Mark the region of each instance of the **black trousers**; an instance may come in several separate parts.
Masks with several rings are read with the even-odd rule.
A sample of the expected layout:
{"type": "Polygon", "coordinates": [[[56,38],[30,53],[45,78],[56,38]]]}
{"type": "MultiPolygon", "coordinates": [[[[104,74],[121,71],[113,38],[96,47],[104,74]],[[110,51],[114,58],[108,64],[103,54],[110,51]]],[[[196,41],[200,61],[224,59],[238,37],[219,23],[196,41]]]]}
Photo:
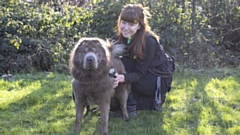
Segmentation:
{"type": "MultiPolygon", "coordinates": [[[[136,102],[137,108],[137,110],[155,110],[156,95],[157,85],[157,76],[154,75],[149,72],[147,72],[143,78],[139,81],[136,83],[132,83],[131,88],[132,86],[132,91],[133,97],[136,102]]],[[[160,86],[159,91],[161,103],[162,105],[165,101],[166,95],[166,93],[170,91],[171,89],[172,78],[161,78],[160,81],[160,86]]]]}
{"type": "MultiPolygon", "coordinates": [[[[137,110],[155,110],[155,99],[157,87],[157,76],[147,71],[143,78],[138,81],[139,82],[133,83],[131,85],[131,92],[129,95],[127,103],[128,107],[135,106],[137,110]]],[[[161,78],[160,94],[161,96],[161,104],[163,104],[165,100],[166,94],[166,93],[170,91],[171,88],[172,78],[161,78]]],[[[133,62],[126,58],[123,58],[122,60],[125,66],[125,68],[127,72],[131,72],[133,68],[133,62]]],[[[111,110],[113,111],[120,108],[120,106],[117,100],[113,97],[111,101],[111,110]]]]}

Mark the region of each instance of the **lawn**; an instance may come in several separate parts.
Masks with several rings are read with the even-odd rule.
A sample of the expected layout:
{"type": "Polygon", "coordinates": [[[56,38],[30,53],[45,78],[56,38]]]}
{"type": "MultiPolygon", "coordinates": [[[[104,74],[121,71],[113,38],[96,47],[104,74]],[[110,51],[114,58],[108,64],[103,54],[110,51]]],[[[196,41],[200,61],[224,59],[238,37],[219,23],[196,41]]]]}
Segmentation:
{"type": "MultiPolygon", "coordinates": [[[[163,107],[162,112],[139,111],[137,118],[131,118],[130,122],[125,122],[120,118],[113,118],[109,120],[109,134],[112,135],[233,135],[240,134],[240,73],[239,69],[212,69],[199,71],[189,70],[177,71],[174,75],[174,79],[171,92],[167,94],[167,99],[163,107]]],[[[7,80],[0,78],[0,135],[73,135],[77,134],[86,135],[98,135],[100,130],[100,125],[99,112],[91,113],[83,120],[82,129],[80,133],[73,133],[72,129],[75,119],[75,108],[71,96],[71,86],[70,84],[72,77],[64,74],[50,73],[35,73],[31,74],[18,74],[7,80]]]]}

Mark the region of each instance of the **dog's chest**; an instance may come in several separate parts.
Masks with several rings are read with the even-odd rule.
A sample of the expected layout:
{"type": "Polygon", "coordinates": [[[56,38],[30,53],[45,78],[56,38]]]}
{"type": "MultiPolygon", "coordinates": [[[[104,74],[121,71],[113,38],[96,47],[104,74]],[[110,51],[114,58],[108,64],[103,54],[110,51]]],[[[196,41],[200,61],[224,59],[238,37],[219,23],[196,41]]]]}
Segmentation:
{"type": "Polygon", "coordinates": [[[82,97],[88,105],[98,104],[103,101],[107,101],[110,100],[110,99],[114,92],[114,89],[110,87],[106,87],[106,85],[100,85],[93,87],[94,86],[90,87],[88,85],[88,89],[86,86],[85,89],[82,89],[82,97]]]}

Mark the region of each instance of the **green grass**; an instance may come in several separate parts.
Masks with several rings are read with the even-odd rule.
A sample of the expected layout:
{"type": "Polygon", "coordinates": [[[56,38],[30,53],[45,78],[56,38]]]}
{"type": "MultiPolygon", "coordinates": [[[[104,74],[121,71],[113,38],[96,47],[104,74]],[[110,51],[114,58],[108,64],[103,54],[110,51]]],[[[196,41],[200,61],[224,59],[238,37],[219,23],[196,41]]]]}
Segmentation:
{"type": "MultiPolygon", "coordinates": [[[[138,111],[138,118],[133,118],[128,122],[124,122],[121,118],[109,119],[109,134],[114,135],[233,135],[240,134],[240,72],[235,69],[213,69],[211,70],[206,70],[202,73],[195,73],[191,71],[179,71],[174,74],[174,78],[172,90],[167,96],[167,100],[163,106],[163,112],[138,111]]],[[[75,108],[71,96],[71,76],[67,75],[50,73],[51,74],[38,73],[29,75],[16,75],[7,81],[0,79],[0,135],[72,135],[80,133],[73,133],[72,129],[75,119],[75,108]]],[[[83,121],[81,135],[98,135],[100,130],[99,112],[89,114],[83,121]]]]}

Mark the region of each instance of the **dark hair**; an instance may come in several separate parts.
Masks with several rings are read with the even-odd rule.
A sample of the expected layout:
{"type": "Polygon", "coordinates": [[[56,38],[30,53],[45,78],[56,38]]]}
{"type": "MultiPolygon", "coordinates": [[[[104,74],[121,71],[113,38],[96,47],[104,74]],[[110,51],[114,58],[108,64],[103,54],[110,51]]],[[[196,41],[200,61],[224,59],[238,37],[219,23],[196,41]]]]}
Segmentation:
{"type": "Polygon", "coordinates": [[[137,57],[142,58],[143,58],[144,55],[143,50],[144,50],[146,41],[145,40],[146,35],[150,34],[158,39],[160,38],[152,31],[150,26],[149,25],[148,20],[151,16],[150,11],[149,13],[149,8],[145,7],[144,8],[142,4],[128,4],[126,5],[125,5],[120,14],[118,20],[118,30],[117,34],[119,38],[120,39],[118,39],[121,43],[123,39],[121,32],[120,25],[120,21],[122,20],[133,23],[139,23],[139,24],[141,28],[137,31],[135,35],[134,40],[130,46],[128,47],[133,47],[133,51],[137,57]],[[142,40],[139,40],[140,39],[142,40]]]}

